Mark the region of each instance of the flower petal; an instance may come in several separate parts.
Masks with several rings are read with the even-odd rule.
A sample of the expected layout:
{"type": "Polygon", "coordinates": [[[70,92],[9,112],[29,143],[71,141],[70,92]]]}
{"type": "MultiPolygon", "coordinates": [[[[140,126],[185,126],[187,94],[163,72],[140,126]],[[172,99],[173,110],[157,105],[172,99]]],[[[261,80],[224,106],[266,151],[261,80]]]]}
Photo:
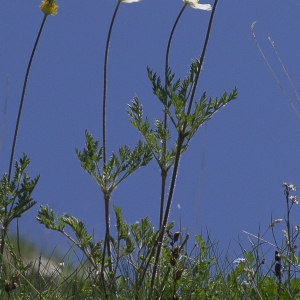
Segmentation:
{"type": "Polygon", "coordinates": [[[209,11],[213,9],[212,8],[210,4],[194,4],[194,6],[192,6],[193,8],[198,9],[209,11]]]}
{"type": "Polygon", "coordinates": [[[193,8],[198,9],[209,11],[213,9],[212,8],[210,4],[198,4],[198,0],[183,0],[183,2],[187,3],[189,5],[193,8]]]}
{"type": "Polygon", "coordinates": [[[121,2],[128,3],[140,2],[142,0],[121,0],[121,2]]]}

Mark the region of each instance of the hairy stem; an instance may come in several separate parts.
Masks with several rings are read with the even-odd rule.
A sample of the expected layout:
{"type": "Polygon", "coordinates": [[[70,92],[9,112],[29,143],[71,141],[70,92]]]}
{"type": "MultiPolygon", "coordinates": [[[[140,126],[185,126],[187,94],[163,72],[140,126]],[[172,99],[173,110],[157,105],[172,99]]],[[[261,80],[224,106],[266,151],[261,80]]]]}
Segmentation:
{"type": "MultiPolygon", "coordinates": [[[[106,150],[107,146],[106,139],[106,113],[107,91],[107,77],[108,57],[109,47],[111,35],[114,23],[121,1],[118,1],[111,21],[108,33],[106,44],[104,62],[104,70],[103,93],[103,104],[102,121],[103,149],[103,165],[106,166],[107,157],[106,150]]],[[[109,210],[109,206],[110,194],[103,190],[104,195],[105,211],[105,225],[106,229],[105,234],[104,248],[101,269],[101,276],[104,283],[104,266],[106,250],[107,250],[107,255],[111,260],[110,237],[110,223],[109,216],[110,218],[109,210]]],[[[109,266],[109,271],[112,272],[112,263],[110,259],[109,266]]],[[[106,290],[105,293],[106,295],[106,290]]]]}
{"type": "Polygon", "coordinates": [[[199,61],[199,65],[197,75],[196,73],[195,81],[193,87],[187,112],[187,115],[189,115],[191,110],[195,94],[201,71],[204,60],[205,55],[208,43],[214,16],[218,0],[215,0],[211,14],[208,26],[206,35],[205,40],[202,51],[199,61]]]}
{"type": "Polygon", "coordinates": [[[155,279],[159,261],[160,255],[163,239],[165,232],[165,227],[167,223],[170,209],[174,190],[179,164],[180,157],[181,153],[182,145],[184,141],[184,137],[182,136],[178,138],[178,144],[176,156],[173,171],[171,183],[170,190],[169,194],[163,222],[160,230],[160,234],[158,238],[158,243],[157,250],[155,258],[155,262],[153,268],[151,282],[150,295],[149,299],[151,299],[151,297],[154,286],[155,279]]]}
{"type": "Polygon", "coordinates": [[[103,160],[104,166],[106,163],[106,136],[106,110],[107,90],[107,72],[108,58],[109,46],[112,30],[117,13],[119,7],[121,2],[119,1],[118,1],[111,21],[107,38],[105,51],[104,66],[104,72],[103,93],[103,123],[102,127],[103,137],[103,160]]]}
{"type": "MultiPolygon", "coordinates": [[[[8,178],[8,185],[10,185],[10,180],[11,178],[13,161],[17,138],[18,132],[24,101],[27,84],[28,79],[33,59],[39,40],[46,20],[47,16],[45,13],[38,33],[38,34],[34,44],[33,50],[32,50],[25,75],[22,92],[21,97],[18,114],[16,124],[11,152],[9,165],[8,178]]],[[[5,240],[9,223],[5,222],[3,226],[1,237],[1,247],[0,252],[2,257],[4,252],[5,240]]],[[[11,206],[9,214],[8,215],[7,206],[6,204],[5,209],[4,214],[6,219],[12,210],[14,203],[15,199],[11,204],[11,206]]]]}
{"type": "Polygon", "coordinates": [[[32,51],[27,68],[23,85],[23,88],[20,102],[16,125],[14,135],[11,153],[9,167],[8,178],[8,182],[10,182],[13,160],[15,149],[17,138],[20,121],[25,94],[26,90],[27,82],[32,62],[38,43],[45,23],[47,16],[48,15],[44,14],[44,17],[42,22],[32,51]]]}
{"type": "MultiPolygon", "coordinates": [[[[166,168],[166,164],[164,160],[163,162],[164,164],[164,168],[162,168],[161,173],[161,194],[160,211],[159,228],[161,231],[163,219],[164,206],[164,202],[166,186],[167,173],[166,168]]],[[[164,149],[163,150],[164,152],[164,149]]]]}
{"type": "MultiPolygon", "coordinates": [[[[186,121],[181,131],[178,136],[177,143],[177,151],[175,159],[172,177],[166,208],[164,214],[164,218],[163,223],[161,227],[161,231],[158,240],[158,246],[156,254],[155,261],[153,268],[151,282],[150,293],[150,297],[152,296],[152,292],[154,287],[155,279],[159,261],[162,244],[166,226],[168,219],[172,201],[178,170],[179,162],[181,154],[182,147],[185,139],[186,129],[187,123],[186,125],[186,121]]],[[[190,112],[194,97],[203,62],[208,42],[212,24],[214,15],[218,1],[219,0],[215,0],[210,18],[206,36],[200,59],[199,68],[196,77],[190,100],[189,107],[187,113],[187,117],[190,113],[190,112]]]]}
{"type": "Polygon", "coordinates": [[[110,196],[107,192],[104,196],[105,212],[105,237],[103,250],[103,254],[101,268],[101,275],[103,280],[104,278],[104,268],[106,252],[107,250],[107,255],[110,260],[109,263],[109,271],[112,274],[113,271],[111,257],[110,238],[110,221],[109,208],[110,196]]]}
{"type": "Polygon", "coordinates": [[[107,254],[110,259],[109,264],[109,271],[112,272],[112,265],[111,256],[110,239],[110,224],[109,207],[110,197],[106,197],[105,200],[105,211],[106,229],[106,242],[107,254]]]}
{"type": "MultiPolygon", "coordinates": [[[[164,201],[166,184],[167,172],[167,167],[166,156],[167,144],[166,137],[163,141],[162,148],[162,153],[161,174],[161,193],[160,214],[160,220],[159,227],[161,230],[163,220],[164,206],[164,201]]],[[[165,62],[165,91],[167,92],[168,88],[167,83],[167,77],[169,66],[169,56],[172,39],[177,25],[182,14],[187,5],[186,3],[182,8],[177,17],[171,31],[168,42],[167,46],[165,62]]],[[[167,114],[165,111],[164,116],[164,127],[165,133],[167,130],[167,114]]],[[[168,100],[168,96],[166,94],[166,98],[165,103],[167,104],[168,100]]]]}

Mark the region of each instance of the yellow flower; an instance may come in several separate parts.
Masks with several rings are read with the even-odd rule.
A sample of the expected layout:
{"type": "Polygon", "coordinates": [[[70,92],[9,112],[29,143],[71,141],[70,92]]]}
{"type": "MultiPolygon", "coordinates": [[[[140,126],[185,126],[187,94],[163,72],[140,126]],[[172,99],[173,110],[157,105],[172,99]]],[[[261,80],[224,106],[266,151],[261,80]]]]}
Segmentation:
{"type": "Polygon", "coordinates": [[[42,5],[41,3],[40,8],[45,15],[53,15],[57,14],[57,12],[58,4],[57,6],[55,0],[42,0],[42,5]]]}

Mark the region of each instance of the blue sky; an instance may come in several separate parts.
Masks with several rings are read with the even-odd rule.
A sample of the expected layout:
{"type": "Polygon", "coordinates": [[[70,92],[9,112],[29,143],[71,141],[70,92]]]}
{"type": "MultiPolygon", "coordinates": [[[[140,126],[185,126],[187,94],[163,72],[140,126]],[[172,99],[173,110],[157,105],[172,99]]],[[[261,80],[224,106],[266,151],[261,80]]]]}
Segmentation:
{"type": "MultiPolygon", "coordinates": [[[[221,248],[226,248],[230,240],[240,236],[246,248],[248,243],[242,229],[256,234],[260,225],[263,231],[268,225],[272,213],[274,219],[284,217],[285,201],[281,184],[285,181],[299,186],[299,120],[279,88],[258,51],[251,34],[251,24],[257,20],[255,31],[261,46],[296,107],[300,107],[278,62],[267,38],[271,37],[297,89],[300,71],[299,58],[299,3],[295,1],[254,1],[219,1],[198,87],[198,98],[205,90],[209,96],[219,96],[225,91],[231,92],[236,85],[239,93],[238,98],[219,111],[208,123],[200,128],[181,160],[170,219],[179,226],[179,215],[184,229],[194,236],[207,226],[213,238],[220,241],[221,248]]],[[[103,67],[104,51],[109,24],[117,1],[111,0],[92,1],[57,1],[60,13],[47,19],[34,59],[29,79],[18,138],[15,159],[25,152],[32,160],[28,173],[32,176],[42,175],[33,197],[39,203],[20,219],[22,233],[37,242],[45,249],[60,244],[58,248],[64,249],[65,241],[58,233],[47,230],[35,220],[39,204],[48,205],[58,213],[68,213],[82,220],[90,231],[94,230],[99,238],[103,236],[104,225],[102,193],[93,181],[81,168],[74,149],[84,149],[84,132],[87,128],[95,138],[101,140],[103,67]]],[[[120,145],[128,144],[131,148],[141,136],[129,123],[125,109],[135,95],[139,96],[145,114],[152,120],[162,117],[161,105],[153,94],[146,70],[147,65],[159,74],[163,74],[167,40],[174,22],[183,4],[180,0],[144,0],[140,3],[128,4],[122,3],[117,16],[110,44],[108,71],[108,104],[107,113],[108,153],[116,151],[120,145]]],[[[0,31],[0,117],[2,123],[7,75],[10,79],[4,136],[0,156],[0,172],[7,172],[12,139],[26,66],[43,16],[38,7],[40,1],[8,1],[1,8],[0,31]]],[[[123,209],[124,219],[132,223],[148,215],[157,229],[159,212],[160,176],[158,166],[153,162],[139,170],[116,189],[111,202],[123,209]]],[[[200,56],[210,13],[187,7],[176,30],[171,47],[170,66],[179,78],[187,75],[190,61],[200,56]]],[[[293,222],[299,224],[299,208],[295,206],[293,222]]],[[[278,227],[279,236],[284,227],[281,223],[278,227]]],[[[116,224],[112,215],[111,225],[116,224]]]]}

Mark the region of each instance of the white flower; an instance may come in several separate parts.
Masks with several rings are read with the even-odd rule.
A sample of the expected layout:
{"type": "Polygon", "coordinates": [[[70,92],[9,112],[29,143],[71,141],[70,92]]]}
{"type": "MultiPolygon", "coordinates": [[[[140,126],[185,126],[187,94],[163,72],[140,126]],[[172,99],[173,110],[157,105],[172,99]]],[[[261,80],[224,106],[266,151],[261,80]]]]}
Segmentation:
{"type": "Polygon", "coordinates": [[[119,0],[120,2],[129,3],[139,2],[142,0],[119,0]]]}
{"type": "Polygon", "coordinates": [[[198,0],[184,0],[182,1],[189,5],[193,8],[198,9],[209,11],[213,9],[212,8],[210,4],[198,4],[198,0]]]}
{"type": "Polygon", "coordinates": [[[298,204],[299,200],[298,202],[298,197],[294,195],[293,196],[289,196],[289,198],[293,203],[298,204]]]}
{"type": "Polygon", "coordinates": [[[295,188],[297,187],[292,184],[287,184],[285,181],[282,186],[290,190],[295,191],[296,191],[297,188],[295,188]]]}
{"type": "Polygon", "coordinates": [[[233,263],[240,264],[241,263],[245,263],[246,261],[246,259],[244,258],[238,258],[234,260],[233,263]]]}
{"type": "Polygon", "coordinates": [[[64,262],[60,262],[59,264],[58,262],[58,267],[61,269],[63,269],[65,265],[64,266],[64,262]]]}
{"type": "Polygon", "coordinates": [[[269,226],[269,228],[276,226],[274,225],[281,222],[283,220],[281,219],[277,219],[273,221],[269,226]]]}
{"type": "Polygon", "coordinates": [[[254,270],[251,268],[244,268],[244,271],[248,274],[246,275],[250,276],[251,279],[251,276],[255,275],[254,274],[254,270]]]}
{"type": "Polygon", "coordinates": [[[282,230],[283,233],[286,241],[286,244],[289,245],[289,237],[287,232],[285,231],[287,230],[282,230]]]}

